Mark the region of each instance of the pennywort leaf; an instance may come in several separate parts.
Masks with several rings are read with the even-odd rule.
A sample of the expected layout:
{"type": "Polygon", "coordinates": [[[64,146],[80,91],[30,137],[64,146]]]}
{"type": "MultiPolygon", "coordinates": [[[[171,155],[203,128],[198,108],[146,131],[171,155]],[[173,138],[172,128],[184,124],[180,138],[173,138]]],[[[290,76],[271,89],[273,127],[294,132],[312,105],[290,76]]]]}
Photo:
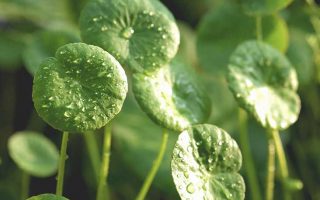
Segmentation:
{"type": "Polygon", "coordinates": [[[11,157],[21,170],[26,172],[31,175],[39,177],[46,177],[52,175],[56,172],[58,165],[58,160],[59,154],[57,149],[55,145],[48,139],[42,135],[38,133],[30,131],[24,131],[22,132],[18,132],[11,136],[8,143],[8,147],[9,153],[11,157]]]}
{"type": "Polygon", "coordinates": [[[171,130],[181,131],[193,124],[204,122],[209,117],[211,105],[209,97],[207,95],[205,90],[196,78],[195,73],[182,62],[178,60],[174,60],[170,65],[161,68],[149,74],[137,73],[133,75],[133,89],[136,99],[141,107],[148,115],[156,123],[171,130]]]}
{"type": "Polygon", "coordinates": [[[60,196],[59,196],[52,194],[42,194],[40,195],[34,196],[27,199],[28,200],[68,200],[67,198],[60,196]]]}
{"type": "Polygon", "coordinates": [[[233,200],[239,200],[244,199],[245,185],[242,177],[238,172],[241,167],[242,162],[242,158],[240,150],[236,142],[223,130],[213,125],[205,124],[201,125],[196,125],[189,128],[181,133],[173,151],[173,156],[171,164],[173,179],[179,194],[182,200],[193,199],[222,200],[228,199],[233,200]]]}
{"type": "Polygon", "coordinates": [[[300,99],[296,92],[298,85],[297,76],[295,71],[285,56],[269,45],[261,42],[253,41],[247,41],[238,46],[230,58],[228,78],[229,86],[240,106],[252,114],[263,127],[274,129],[285,129],[297,120],[300,109],[300,99]]]}
{"type": "Polygon", "coordinates": [[[80,27],[82,39],[87,43],[93,44],[101,47],[109,52],[118,59],[123,66],[131,68],[134,71],[142,71],[148,69],[153,69],[168,64],[175,55],[177,51],[179,42],[179,32],[172,14],[159,1],[141,0],[101,0],[99,1],[90,1],[83,10],[80,17],[80,27]]]}
{"type": "MultiPolygon", "coordinates": [[[[256,38],[255,27],[256,29],[256,23],[255,18],[245,15],[237,4],[233,4],[225,2],[208,12],[203,18],[198,27],[197,49],[200,65],[203,67],[209,72],[219,73],[225,75],[227,68],[229,58],[234,49],[243,41],[256,38]],[[225,19],[222,24],[221,19],[225,19]]],[[[274,15],[262,17],[263,41],[283,52],[287,49],[288,43],[288,30],[285,21],[280,16],[274,15]]]]}
{"type": "Polygon", "coordinates": [[[73,132],[91,130],[99,128],[103,126],[115,116],[120,110],[126,96],[127,90],[127,79],[124,71],[121,66],[114,57],[102,49],[98,47],[81,43],[75,43],[73,44],[68,44],[59,48],[56,53],[55,58],[48,58],[41,64],[34,78],[33,93],[33,99],[36,110],[43,119],[53,127],[59,130],[73,132]]]}

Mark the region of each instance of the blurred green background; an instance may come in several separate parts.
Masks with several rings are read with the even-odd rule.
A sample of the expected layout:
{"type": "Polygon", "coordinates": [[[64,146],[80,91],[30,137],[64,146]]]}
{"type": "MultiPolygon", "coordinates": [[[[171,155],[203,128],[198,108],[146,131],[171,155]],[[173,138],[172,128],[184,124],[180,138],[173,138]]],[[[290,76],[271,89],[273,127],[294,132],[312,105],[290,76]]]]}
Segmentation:
{"type": "MultiPolygon", "coordinates": [[[[45,124],[34,111],[32,100],[32,75],[43,58],[51,56],[59,46],[71,42],[80,41],[78,26],[79,13],[87,0],[0,0],[0,200],[18,200],[21,183],[21,172],[9,157],[7,150],[7,140],[15,131],[32,130],[41,132],[59,147],[62,135],[45,124]]],[[[303,181],[303,189],[294,193],[294,199],[319,200],[320,196],[320,56],[320,9],[317,5],[310,7],[305,1],[297,0],[276,15],[276,23],[270,22],[264,29],[266,40],[285,53],[297,70],[300,84],[299,93],[302,103],[302,109],[298,120],[292,127],[281,134],[285,147],[291,175],[303,181]]],[[[181,34],[181,44],[177,55],[194,67],[206,85],[212,100],[212,115],[208,122],[221,127],[229,132],[234,138],[238,139],[237,105],[228,89],[224,74],[230,52],[243,40],[254,39],[254,34],[249,31],[251,17],[241,13],[241,8],[237,0],[162,0],[176,18],[181,34]]],[[[109,181],[112,200],[134,199],[156,155],[161,140],[161,128],[155,124],[140,110],[130,90],[122,111],[114,120],[111,161],[109,181]]],[[[65,188],[65,196],[73,200],[86,200],[94,199],[96,184],[83,136],[79,134],[72,134],[68,150],[69,158],[66,165],[65,188]]],[[[170,166],[171,151],[179,133],[172,133],[165,159],[148,195],[148,199],[171,200],[179,198],[171,177],[170,166]]],[[[266,153],[267,148],[265,131],[250,117],[249,122],[250,143],[261,185],[265,183],[266,153]]],[[[55,193],[55,176],[47,178],[31,178],[30,196],[42,193],[55,193]]],[[[102,132],[95,135],[97,141],[102,141],[102,132]]],[[[275,199],[282,199],[281,192],[275,192],[275,199]]],[[[249,189],[246,190],[246,199],[251,199],[249,189]]],[[[276,181],[276,191],[281,189],[276,181]]]]}

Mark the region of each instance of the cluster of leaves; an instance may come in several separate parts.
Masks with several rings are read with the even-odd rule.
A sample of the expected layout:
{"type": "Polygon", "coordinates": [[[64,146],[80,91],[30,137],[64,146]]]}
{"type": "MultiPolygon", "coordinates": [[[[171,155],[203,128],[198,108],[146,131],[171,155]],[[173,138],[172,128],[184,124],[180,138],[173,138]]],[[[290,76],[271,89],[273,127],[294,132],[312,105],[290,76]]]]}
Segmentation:
{"type": "MultiPolygon", "coordinates": [[[[212,7],[201,20],[198,27],[197,42],[192,30],[185,24],[176,22],[169,10],[157,0],[98,0],[88,2],[81,11],[80,15],[70,12],[65,1],[56,1],[52,6],[53,10],[48,11],[47,2],[25,1],[4,1],[0,3],[1,12],[0,17],[13,24],[14,29],[4,27],[0,39],[0,47],[11,47],[3,50],[7,54],[0,54],[0,65],[12,69],[19,66],[22,59],[29,73],[34,75],[33,96],[34,105],[40,117],[53,128],[65,132],[92,134],[94,130],[104,127],[119,113],[113,121],[113,133],[115,137],[115,146],[123,152],[122,158],[139,176],[143,177],[152,164],[145,162],[152,160],[159,144],[160,136],[159,129],[170,130],[168,149],[165,154],[155,185],[175,196],[172,180],[168,175],[171,167],[173,181],[181,199],[245,199],[245,184],[239,172],[242,164],[242,156],[238,145],[227,132],[211,123],[217,124],[230,132],[236,129],[234,112],[237,107],[228,89],[228,85],[240,107],[244,108],[261,126],[268,130],[284,130],[297,120],[300,110],[300,100],[297,94],[298,84],[307,85],[313,80],[313,68],[318,66],[319,38],[311,34],[314,28],[311,23],[302,28],[294,23],[295,17],[290,16],[301,3],[282,14],[278,13],[292,2],[288,0],[276,1],[201,1],[195,12],[212,7]],[[22,27],[17,22],[22,19],[37,29],[47,29],[32,34],[27,30],[17,30],[22,27]],[[134,101],[133,96],[140,107],[146,114],[141,113],[134,101]],[[150,118],[157,126],[149,122],[146,116],[150,118]],[[79,16],[79,29],[76,22],[79,16]],[[22,6],[25,12],[20,12],[22,6]],[[304,51],[296,49],[303,47],[304,51]],[[290,61],[283,54],[286,53],[290,61]]],[[[25,173],[33,176],[42,177],[50,176],[56,172],[58,164],[58,152],[54,145],[40,134],[26,131],[12,136],[8,144],[10,156],[25,173]]],[[[44,194],[30,198],[30,200],[45,199],[66,199],[52,194],[44,194]]],[[[309,24],[309,16],[302,14],[296,18],[309,24]]],[[[318,16],[313,13],[315,23],[319,23],[318,16]]],[[[191,7],[195,4],[187,2],[191,7]]]]}

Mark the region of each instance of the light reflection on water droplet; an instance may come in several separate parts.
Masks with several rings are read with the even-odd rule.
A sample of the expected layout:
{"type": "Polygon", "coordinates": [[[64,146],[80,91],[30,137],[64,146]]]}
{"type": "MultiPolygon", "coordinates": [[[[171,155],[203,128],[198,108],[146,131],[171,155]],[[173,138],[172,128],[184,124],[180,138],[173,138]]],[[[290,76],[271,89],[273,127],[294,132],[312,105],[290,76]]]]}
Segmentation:
{"type": "Polygon", "coordinates": [[[193,183],[189,183],[191,184],[188,184],[186,189],[188,193],[192,194],[196,191],[195,190],[193,183]]]}
{"type": "Polygon", "coordinates": [[[126,28],[122,31],[121,36],[126,39],[130,39],[132,36],[134,32],[134,29],[132,27],[128,27],[126,28]]]}

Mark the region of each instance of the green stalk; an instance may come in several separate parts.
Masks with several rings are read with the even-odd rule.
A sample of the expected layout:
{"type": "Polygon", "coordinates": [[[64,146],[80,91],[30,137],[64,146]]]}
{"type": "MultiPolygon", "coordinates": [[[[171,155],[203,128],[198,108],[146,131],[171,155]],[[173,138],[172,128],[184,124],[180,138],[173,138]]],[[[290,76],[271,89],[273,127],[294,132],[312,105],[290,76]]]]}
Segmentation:
{"type": "Polygon", "coordinates": [[[282,183],[284,194],[284,200],[289,200],[291,199],[290,195],[288,191],[285,187],[285,182],[287,179],[289,174],[288,172],[288,168],[286,160],[285,154],[281,140],[278,130],[271,130],[272,138],[274,140],[276,153],[279,164],[279,168],[280,176],[282,183]]]}
{"type": "Polygon", "coordinates": [[[273,200],[274,192],[274,186],[275,168],[275,143],[272,137],[272,130],[268,130],[268,162],[267,169],[266,188],[266,200],[273,200]]]}
{"type": "Polygon", "coordinates": [[[162,140],[161,144],[157,157],[154,161],[152,167],[147,176],[139,193],[136,198],[136,200],[144,200],[151,185],[158,170],[160,166],[163,159],[168,141],[168,131],[165,129],[163,129],[162,140]]]}
{"type": "Polygon", "coordinates": [[[239,111],[239,115],[238,119],[239,119],[240,139],[240,144],[243,156],[244,162],[244,166],[246,174],[247,174],[250,191],[253,199],[258,200],[262,200],[262,198],[257,176],[256,170],[254,164],[252,156],[250,153],[250,147],[248,135],[247,124],[247,115],[245,111],[240,108],[239,111]]]}
{"type": "Polygon", "coordinates": [[[261,16],[257,16],[256,19],[256,36],[258,41],[262,41],[263,37],[262,24],[262,18],[261,16]]]}
{"type": "Polygon", "coordinates": [[[108,189],[107,188],[107,180],[109,168],[110,153],[111,143],[111,139],[112,131],[111,125],[109,125],[105,127],[104,139],[103,144],[103,149],[102,162],[100,168],[100,173],[99,178],[100,176],[98,187],[96,199],[99,200],[104,200],[109,198],[107,197],[105,197],[105,195],[108,189]]]}
{"type": "Polygon", "coordinates": [[[56,195],[61,196],[62,196],[63,192],[64,173],[65,171],[65,161],[67,158],[67,149],[68,139],[69,133],[67,132],[63,132],[63,134],[61,146],[60,151],[59,164],[57,180],[56,191],[56,195]]]}
{"type": "Polygon", "coordinates": [[[96,134],[93,132],[86,132],[85,134],[84,132],[84,137],[87,148],[89,154],[89,158],[95,175],[96,181],[97,184],[99,180],[99,173],[101,162],[100,158],[98,145],[94,134],[96,134]]]}
{"type": "Polygon", "coordinates": [[[23,171],[22,170],[21,188],[21,200],[26,200],[28,198],[29,194],[29,188],[30,180],[30,176],[27,172],[23,171]]]}

